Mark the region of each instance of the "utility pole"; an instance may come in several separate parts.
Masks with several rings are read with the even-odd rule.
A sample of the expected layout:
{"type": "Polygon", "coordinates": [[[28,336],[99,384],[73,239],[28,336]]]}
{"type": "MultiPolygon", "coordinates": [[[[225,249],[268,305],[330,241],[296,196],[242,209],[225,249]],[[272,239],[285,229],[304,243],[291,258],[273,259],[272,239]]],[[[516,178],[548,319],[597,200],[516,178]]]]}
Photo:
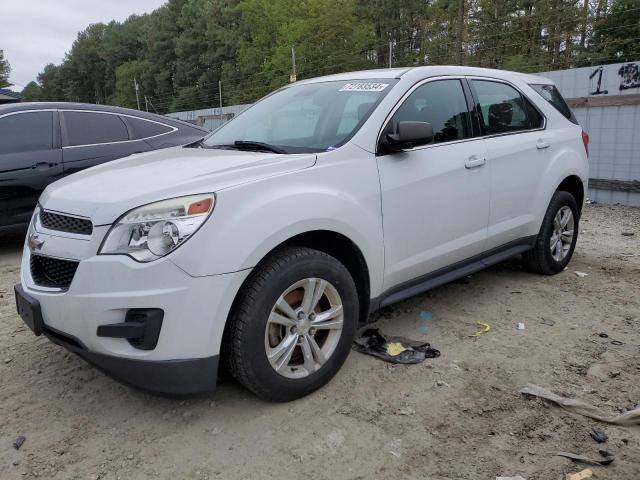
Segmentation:
{"type": "Polygon", "coordinates": [[[218,83],[219,85],[219,101],[220,111],[220,115],[222,115],[222,110],[223,106],[222,99],[222,83],[220,79],[218,83]]]}
{"type": "Polygon", "coordinates": [[[297,80],[296,63],[295,52],[295,48],[293,47],[291,48],[292,58],[292,73],[290,76],[290,83],[296,82],[297,80]]]}
{"type": "Polygon", "coordinates": [[[134,84],[136,96],[137,105],[137,109],[140,110],[139,88],[136,77],[134,75],[134,84]]]}
{"type": "Polygon", "coordinates": [[[391,40],[389,42],[389,68],[392,68],[392,60],[393,48],[393,44],[391,40]]]}

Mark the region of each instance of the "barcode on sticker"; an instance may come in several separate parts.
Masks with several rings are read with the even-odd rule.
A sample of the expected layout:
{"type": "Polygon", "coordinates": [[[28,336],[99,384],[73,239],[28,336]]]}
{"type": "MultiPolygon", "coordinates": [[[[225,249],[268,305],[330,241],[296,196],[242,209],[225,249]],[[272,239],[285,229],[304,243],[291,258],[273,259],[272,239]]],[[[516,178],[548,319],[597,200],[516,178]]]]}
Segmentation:
{"type": "Polygon", "coordinates": [[[357,83],[349,83],[344,85],[339,91],[355,91],[376,92],[380,92],[384,90],[389,84],[384,83],[364,82],[359,82],[357,83]]]}

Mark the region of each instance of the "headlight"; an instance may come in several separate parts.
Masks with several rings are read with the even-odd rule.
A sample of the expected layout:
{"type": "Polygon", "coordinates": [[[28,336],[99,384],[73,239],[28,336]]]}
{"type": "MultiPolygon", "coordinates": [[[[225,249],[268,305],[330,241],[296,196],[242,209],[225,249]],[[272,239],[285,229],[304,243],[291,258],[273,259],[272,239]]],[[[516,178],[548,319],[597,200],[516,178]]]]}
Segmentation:
{"type": "Polygon", "coordinates": [[[135,208],[122,216],[112,227],[107,234],[98,254],[125,254],[140,262],[149,262],[165,256],[187,241],[200,227],[205,221],[213,210],[215,203],[215,194],[201,194],[165,200],[135,208]]]}
{"type": "Polygon", "coordinates": [[[34,230],[36,230],[35,229],[40,212],[40,206],[41,205],[37,204],[32,216],[31,222],[30,222],[28,231],[30,232],[34,230]]]}

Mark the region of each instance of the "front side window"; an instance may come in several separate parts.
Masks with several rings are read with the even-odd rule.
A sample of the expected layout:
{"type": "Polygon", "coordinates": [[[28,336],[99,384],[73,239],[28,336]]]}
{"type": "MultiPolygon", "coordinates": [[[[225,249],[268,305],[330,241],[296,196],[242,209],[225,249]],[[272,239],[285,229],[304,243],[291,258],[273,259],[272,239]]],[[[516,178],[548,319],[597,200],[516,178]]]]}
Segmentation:
{"type": "Polygon", "coordinates": [[[473,80],[479,104],[479,109],[485,134],[489,135],[515,132],[539,128],[543,127],[543,117],[516,89],[506,84],[492,81],[478,80],[473,80]]]}
{"type": "Polygon", "coordinates": [[[0,154],[48,150],[53,148],[53,112],[32,112],[9,115],[0,119],[0,154]]]}
{"type": "Polygon", "coordinates": [[[67,111],[63,114],[66,127],[66,133],[69,146],[75,146],[101,144],[125,141],[129,140],[129,136],[127,128],[124,122],[118,115],[110,114],[86,112],[67,111]]]}
{"type": "Polygon", "coordinates": [[[204,147],[217,148],[233,147],[236,142],[258,142],[276,147],[286,153],[309,152],[321,152],[336,148],[344,143],[357,131],[380,101],[398,80],[392,79],[368,80],[332,81],[297,85],[286,87],[268,96],[214,132],[204,140],[204,147]]]}
{"type": "Polygon", "coordinates": [[[395,133],[399,122],[404,121],[417,121],[430,123],[433,127],[434,135],[433,143],[440,143],[470,138],[472,135],[470,117],[462,85],[459,79],[451,80],[441,80],[425,83],[412,92],[395,113],[385,128],[384,134],[395,133]]]}

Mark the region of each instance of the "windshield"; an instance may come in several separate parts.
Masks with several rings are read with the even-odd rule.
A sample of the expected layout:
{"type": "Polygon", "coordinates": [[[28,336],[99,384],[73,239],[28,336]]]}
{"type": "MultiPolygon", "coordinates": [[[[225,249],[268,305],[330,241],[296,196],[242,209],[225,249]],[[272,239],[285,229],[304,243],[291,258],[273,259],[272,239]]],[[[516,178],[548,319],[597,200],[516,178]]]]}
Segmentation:
{"type": "Polygon", "coordinates": [[[259,144],[270,146],[272,151],[280,150],[284,153],[320,152],[334,149],[343,144],[357,131],[377,105],[395,83],[396,79],[384,79],[380,80],[362,80],[334,81],[297,85],[286,87],[266,97],[234,119],[217,130],[204,140],[204,146],[212,148],[237,147],[246,147],[250,142],[256,150],[261,148],[259,144]]]}

